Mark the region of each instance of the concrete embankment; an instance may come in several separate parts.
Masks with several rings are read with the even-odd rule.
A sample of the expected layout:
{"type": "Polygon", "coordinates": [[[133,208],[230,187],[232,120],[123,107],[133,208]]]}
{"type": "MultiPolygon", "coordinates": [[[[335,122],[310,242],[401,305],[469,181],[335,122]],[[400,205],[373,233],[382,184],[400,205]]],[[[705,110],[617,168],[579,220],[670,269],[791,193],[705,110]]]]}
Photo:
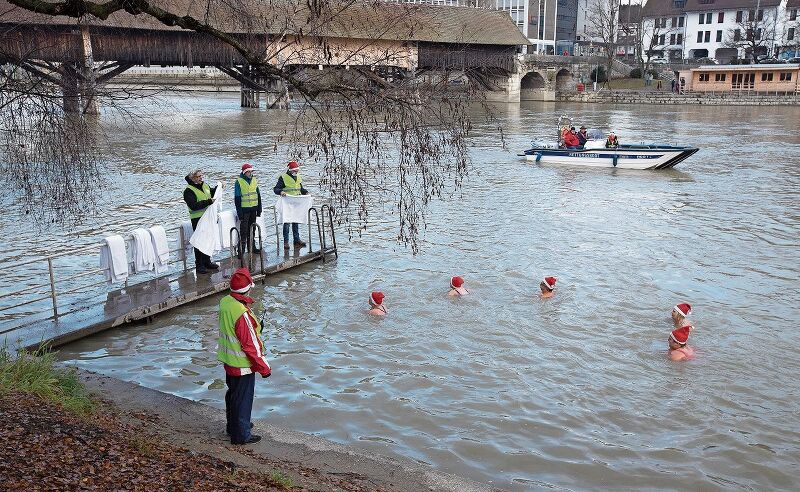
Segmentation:
{"type": "Polygon", "coordinates": [[[257,456],[274,460],[301,464],[327,474],[354,477],[369,484],[368,488],[389,491],[433,491],[486,492],[496,490],[488,485],[433,470],[428,467],[404,458],[391,458],[336,443],[311,435],[272,425],[263,421],[255,421],[254,432],[262,436],[262,441],[248,446],[230,446],[224,432],[225,426],[224,411],[117,379],[79,370],[78,375],[89,391],[112,403],[123,412],[147,415],[140,424],[150,423],[150,431],[156,433],[166,441],[198,453],[208,454],[247,467],[258,466],[257,456]]]}
{"type": "Polygon", "coordinates": [[[800,106],[800,95],[751,94],[729,93],[700,93],[678,94],[662,91],[602,91],[597,92],[583,92],[563,91],[555,93],[555,100],[561,102],[605,103],[624,104],[649,104],[668,105],[672,104],[754,106],[800,106]]]}

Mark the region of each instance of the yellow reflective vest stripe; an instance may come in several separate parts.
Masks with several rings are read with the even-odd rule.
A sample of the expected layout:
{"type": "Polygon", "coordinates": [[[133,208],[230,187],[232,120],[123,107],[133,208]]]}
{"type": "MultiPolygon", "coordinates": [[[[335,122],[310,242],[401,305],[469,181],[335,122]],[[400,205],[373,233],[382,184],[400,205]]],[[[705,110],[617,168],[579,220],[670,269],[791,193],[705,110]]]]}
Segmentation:
{"type": "MultiPolygon", "coordinates": [[[[202,191],[194,186],[187,185],[186,189],[193,191],[199,203],[199,201],[207,200],[212,198],[211,193],[210,187],[204,182],[202,186],[202,191]]],[[[199,210],[195,210],[189,209],[189,215],[190,219],[198,218],[202,216],[207,207],[199,210]]]]}
{"type": "Polygon", "coordinates": [[[250,183],[240,176],[237,180],[241,194],[241,208],[254,208],[258,206],[258,185],[255,177],[251,178],[250,183]]]}
{"type": "MultiPolygon", "coordinates": [[[[248,312],[247,307],[229,294],[221,299],[219,310],[219,335],[217,356],[218,360],[231,367],[243,368],[247,368],[251,367],[251,363],[242,349],[240,341],[236,335],[235,328],[236,322],[244,313],[248,312]]],[[[261,339],[261,324],[256,320],[255,332],[259,340],[261,339]]]]}
{"type": "Polygon", "coordinates": [[[297,175],[296,179],[287,173],[283,173],[282,177],[284,185],[284,189],[282,191],[289,195],[295,196],[301,194],[301,188],[302,180],[301,176],[297,175]]]}

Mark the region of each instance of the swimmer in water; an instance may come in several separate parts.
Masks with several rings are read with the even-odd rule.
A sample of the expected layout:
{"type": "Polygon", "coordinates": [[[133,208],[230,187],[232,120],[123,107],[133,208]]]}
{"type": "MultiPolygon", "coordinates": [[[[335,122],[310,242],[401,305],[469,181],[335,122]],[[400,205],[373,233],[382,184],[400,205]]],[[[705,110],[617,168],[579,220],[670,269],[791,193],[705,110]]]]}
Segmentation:
{"type": "Polygon", "coordinates": [[[464,286],[463,288],[464,280],[461,276],[455,276],[451,278],[450,285],[450,289],[448,292],[447,296],[464,296],[470,293],[464,286]]]}
{"type": "Polygon", "coordinates": [[[540,283],[540,291],[541,289],[540,298],[549,298],[554,296],[554,291],[557,279],[556,277],[548,276],[543,279],[540,283]]]}
{"type": "Polygon", "coordinates": [[[668,339],[669,349],[669,356],[671,360],[678,361],[691,359],[694,355],[694,349],[687,345],[689,333],[694,328],[690,325],[686,325],[672,331],[668,339]]]}
{"type": "Polygon", "coordinates": [[[385,307],[382,303],[385,296],[382,292],[377,291],[371,293],[369,300],[370,308],[368,314],[382,316],[388,314],[388,313],[385,307]]]}
{"type": "Polygon", "coordinates": [[[673,309],[671,314],[674,325],[676,329],[681,327],[687,324],[686,319],[691,312],[691,306],[687,303],[676,304],[673,309]]]}

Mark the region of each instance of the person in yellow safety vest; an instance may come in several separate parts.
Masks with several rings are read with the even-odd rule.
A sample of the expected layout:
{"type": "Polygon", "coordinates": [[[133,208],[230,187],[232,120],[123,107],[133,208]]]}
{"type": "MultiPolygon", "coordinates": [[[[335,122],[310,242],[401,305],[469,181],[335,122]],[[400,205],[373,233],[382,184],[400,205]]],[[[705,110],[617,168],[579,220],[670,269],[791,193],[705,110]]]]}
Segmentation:
{"type": "Polygon", "coordinates": [[[240,176],[236,179],[234,189],[234,201],[238,218],[240,222],[239,237],[240,240],[239,245],[238,256],[241,260],[246,249],[250,250],[254,253],[260,253],[260,249],[250,242],[255,242],[255,238],[250,238],[250,230],[252,225],[256,222],[256,218],[261,216],[262,210],[262,205],[260,193],[257,180],[253,175],[254,168],[251,164],[247,163],[242,166],[240,176]]]}
{"type": "MultiPolygon", "coordinates": [[[[189,215],[193,230],[196,228],[199,221],[207,207],[211,205],[214,201],[212,197],[216,190],[216,187],[211,187],[203,182],[203,175],[202,170],[198,169],[188,174],[185,178],[187,184],[183,194],[183,198],[187,205],[189,210],[189,215]]],[[[198,274],[206,274],[210,270],[217,270],[219,265],[212,262],[210,257],[194,247],[195,263],[195,267],[198,274]]]]}
{"type": "MultiPolygon", "coordinates": [[[[308,190],[305,189],[302,184],[302,179],[299,174],[300,164],[294,161],[287,163],[287,171],[279,177],[276,185],[274,188],[274,194],[284,196],[288,195],[292,196],[309,194],[308,190]]],[[[299,225],[296,223],[291,223],[294,245],[297,248],[305,247],[306,243],[301,240],[299,233],[299,225]]],[[[284,223],[283,228],[284,248],[289,250],[289,229],[290,223],[284,223]]]]}
{"type": "Polygon", "coordinates": [[[261,337],[262,327],[249,307],[255,301],[246,295],[254,285],[249,270],[244,267],[235,271],[230,280],[230,294],[222,298],[219,305],[219,334],[217,358],[224,365],[227,389],[225,396],[226,414],[226,432],[230,435],[231,443],[238,445],[254,443],[260,441],[262,437],[251,433],[251,417],[255,384],[255,374],[259,373],[265,378],[271,375],[271,367],[266,359],[264,344],[261,337]]]}

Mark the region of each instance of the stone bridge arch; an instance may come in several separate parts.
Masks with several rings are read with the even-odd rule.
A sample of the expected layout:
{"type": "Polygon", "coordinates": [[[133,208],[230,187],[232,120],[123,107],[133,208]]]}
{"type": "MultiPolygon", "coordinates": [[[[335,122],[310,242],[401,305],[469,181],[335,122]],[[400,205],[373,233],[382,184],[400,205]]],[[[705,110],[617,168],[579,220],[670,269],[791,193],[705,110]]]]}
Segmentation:
{"type": "Polygon", "coordinates": [[[554,90],[559,91],[569,90],[575,87],[574,86],[573,73],[569,69],[565,68],[561,68],[556,74],[555,79],[555,83],[554,90]]]}

